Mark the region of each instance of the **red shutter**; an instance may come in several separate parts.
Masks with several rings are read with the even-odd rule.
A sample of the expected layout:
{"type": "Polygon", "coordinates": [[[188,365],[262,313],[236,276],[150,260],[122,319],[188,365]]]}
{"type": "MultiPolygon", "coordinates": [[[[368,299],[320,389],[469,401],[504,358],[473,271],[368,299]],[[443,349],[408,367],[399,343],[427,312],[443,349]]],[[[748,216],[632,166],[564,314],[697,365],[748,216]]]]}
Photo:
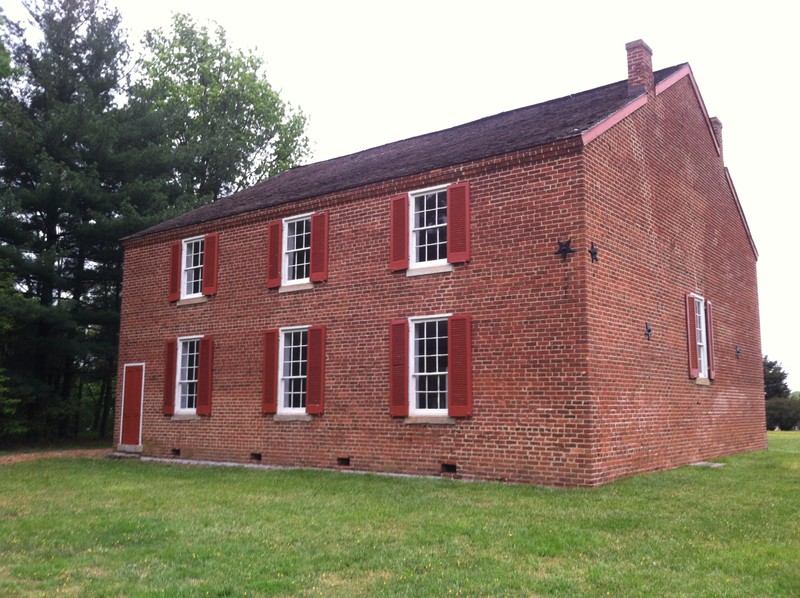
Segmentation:
{"type": "Polygon", "coordinates": [[[169,279],[168,300],[172,302],[180,299],[181,274],[182,270],[181,266],[182,246],[182,242],[175,242],[170,245],[169,279]]]}
{"type": "Polygon", "coordinates": [[[455,315],[448,318],[448,415],[455,417],[464,417],[472,415],[472,378],[471,355],[471,319],[469,315],[455,315]]]}
{"type": "Polygon", "coordinates": [[[203,295],[215,295],[217,291],[218,263],[218,257],[219,233],[212,233],[205,236],[204,241],[204,258],[203,267],[202,290],[203,295]]]}
{"type": "Polygon", "coordinates": [[[706,309],[706,323],[707,345],[708,361],[709,379],[713,380],[716,376],[715,367],[715,353],[713,315],[712,303],[706,299],[705,303],[706,309]]]}
{"type": "Polygon", "coordinates": [[[404,320],[395,320],[390,323],[390,354],[389,358],[390,364],[390,415],[398,417],[408,416],[409,410],[408,381],[409,376],[408,361],[408,321],[404,320]]]}
{"type": "Polygon", "coordinates": [[[275,221],[268,224],[268,265],[267,288],[278,288],[281,284],[282,231],[282,221],[275,221]]]}
{"type": "Polygon", "coordinates": [[[694,296],[686,294],[686,312],[687,334],[688,349],[689,369],[689,377],[694,379],[698,378],[700,373],[697,349],[697,345],[695,305],[696,300],[694,296]]]}
{"type": "Polygon", "coordinates": [[[207,336],[199,339],[198,372],[198,382],[196,412],[199,415],[211,415],[213,374],[213,342],[211,337],[207,336]]]}
{"type": "Polygon", "coordinates": [[[397,271],[407,269],[409,261],[408,248],[408,240],[409,235],[408,228],[409,221],[408,204],[408,194],[404,194],[391,199],[390,218],[390,267],[392,271],[397,271]]]}
{"type": "Polygon", "coordinates": [[[163,413],[166,415],[174,415],[175,401],[176,365],[177,357],[177,340],[169,340],[165,342],[164,359],[164,382],[163,413]]]}
{"type": "Polygon", "coordinates": [[[310,282],[319,282],[327,280],[328,276],[328,212],[322,212],[311,215],[311,237],[310,260],[310,282]]]}
{"type": "Polygon", "coordinates": [[[320,414],[324,412],[325,361],[326,328],[322,326],[312,326],[308,330],[307,381],[306,413],[311,414],[320,414]]]}
{"type": "Polygon", "coordinates": [[[274,329],[265,331],[264,336],[263,370],[262,377],[262,413],[267,414],[273,414],[277,412],[278,368],[279,346],[279,331],[274,329]]]}
{"type": "Polygon", "coordinates": [[[470,261],[470,199],[469,182],[450,185],[447,190],[447,260],[450,264],[470,261]]]}

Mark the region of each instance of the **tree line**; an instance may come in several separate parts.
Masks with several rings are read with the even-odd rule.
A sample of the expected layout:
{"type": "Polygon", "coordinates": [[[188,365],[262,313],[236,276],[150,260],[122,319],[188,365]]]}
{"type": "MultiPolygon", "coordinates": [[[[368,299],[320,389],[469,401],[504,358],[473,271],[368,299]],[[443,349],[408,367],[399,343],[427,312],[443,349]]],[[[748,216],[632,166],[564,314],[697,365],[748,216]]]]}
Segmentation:
{"type": "Polygon", "coordinates": [[[223,28],[200,25],[186,14],[175,14],[168,28],[146,32],[140,53],[131,49],[120,13],[101,0],[31,0],[26,23],[13,23],[0,13],[0,289],[0,442],[85,436],[107,437],[113,425],[123,255],[120,239],[157,222],[236,191],[306,160],[309,154],[305,114],[284,102],[265,77],[263,61],[256,54],[231,47],[223,28]]]}

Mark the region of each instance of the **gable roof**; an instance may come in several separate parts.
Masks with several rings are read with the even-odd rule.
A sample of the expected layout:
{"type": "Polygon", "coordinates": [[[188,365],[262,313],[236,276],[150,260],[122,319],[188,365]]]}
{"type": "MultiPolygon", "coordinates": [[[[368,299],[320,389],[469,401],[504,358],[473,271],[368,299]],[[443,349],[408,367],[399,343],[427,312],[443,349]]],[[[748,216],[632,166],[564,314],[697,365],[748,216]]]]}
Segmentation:
{"type": "MultiPolygon", "coordinates": [[[[615,83],[538,104],[501,113],[447,129],[391,143],[341,157],[293,168],[243,190],[126,237],[131,239],[244,213],[453,165],[526,149],[581,135],[637,99],[628,95],[628,81],[624,80],[615,83]]],[[[665,80],[685,66],[681,64],[654,72],[655,84],[665,80]]]]}

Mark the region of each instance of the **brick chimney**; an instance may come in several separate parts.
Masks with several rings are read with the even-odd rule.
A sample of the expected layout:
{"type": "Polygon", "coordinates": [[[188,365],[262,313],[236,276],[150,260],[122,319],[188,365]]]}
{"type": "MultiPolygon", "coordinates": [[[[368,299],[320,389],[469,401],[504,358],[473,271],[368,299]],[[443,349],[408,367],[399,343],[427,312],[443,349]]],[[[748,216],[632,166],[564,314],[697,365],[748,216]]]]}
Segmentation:
{"type": "Polygon", "coordinates": [[[722,124],[720,120],[716,117],[711,117],[710,120],[714,135],[721,154],[723,145],[722,142],[722,124]]]}
{"type": "Polygon", "coordinates": [[[628,71],[628,95],[631,97],[639,95],[644,92],[651,96],[654,92],[654,82],[652,64],[652,49],[640,39],[626,44],[628,71]]]}

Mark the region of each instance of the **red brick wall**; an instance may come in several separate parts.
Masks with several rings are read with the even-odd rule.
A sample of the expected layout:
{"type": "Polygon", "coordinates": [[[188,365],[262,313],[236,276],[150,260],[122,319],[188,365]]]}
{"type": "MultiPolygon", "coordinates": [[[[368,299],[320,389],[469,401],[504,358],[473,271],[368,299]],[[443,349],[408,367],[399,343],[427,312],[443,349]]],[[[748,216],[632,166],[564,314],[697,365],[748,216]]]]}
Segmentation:
{"type": "Polygon", "coordinates": [[[585,273],[574,259],[563,263],[554,253],[559,239],[583,245],[581,148],[574,142],[418,176],[234,218],[222,224],[162,234],[127,244],[120,363],[146,361],[143,443],[145,455],[166,456],[179,447],[182,457],[248,461],[251,453],[261,453],[264,464],[336,467],[338,457],[350,457],[354,469],[438,475],[444,463],[455,464],[459,475],[557,485],[583,483],[592,461],[590,446],[583,437],[590,424],[591,407],[585,372],[585,273]],[[474,417],[456,420],[454,425],[410,425],[389,415],[389,324],[392,319],[444,313],[472,315],[474,417]],[[472,261],[447,273],[410,277],[389,271],[389,200],[399,192],[464,180],[471,181],[472,261]],[[305,323],[327,326],[326,412],[308,422],[280,422],[261,414],[262,330],[305,323]],[[270,220],[323,208],[329,210],[329,280],[310,290],[282,294],[266,288],[267,225],[270,220]],[[163,344],[167,338],[195,334],[214,336],[213,416],[195,421],[176,421],[162,414],[163,344]],[[177,306],[167,301],[168,243],[197,233],[219,231],[219,294],[198,305],[177,306]]]}
{"type": "Polygon", "coordinates": [[[666,468],[746,450],[765,449],[766,443],[755,255],[700,105],[688,78],[683,79],[594,141],[585,149],[587,182],[587,234],[600,248],[598,264],[585,263],[588,275],[589,367],[593,398],[598,406],[595,435],[596,481],[603,482],[628,474],[666,468]],[[709,386],[700,385],[688,377],[687,337],[684,295],[693,291],[714,303],[714,335],[716,343],[716,378],[709,386]],[[646,322],[653,328],[651,341],[645,337],[646,322]]]}
{"type": "Polygon", "coordinates": [[[592,485],[622,476],[764,445],[763,404],[755,405],[755,366],[760,366],[754,261],[733,202],[722,184],[720,162],[692,119],[696,111],[680,84],[582,149],[575,140],[292,204],[133,241],[126,248],[120,363],[146,362],[143,442],[145,455],[168,456],[178,447],[182,457],[248,462],[252,453],[261,453],[263,464],[336,467],[338,457],[349,457],[352,469],[438,475],[444,463],[456,465],[459,476],[552,485],[592,485]],[[473,416],[448,425],[412,425],[389,415],[389,322],[393,319],[444,313],[472,315],[473,416]],[[465,180],[471,184],[472,261],[449,272],[410,278],[389,269],[389,200],[398,193],[465,180]],[[262,331],[271,328],[314,324],[327,326],[325,413],[308,421],[280,422],[261,414],[262,331]],[[266,288],[267,223],[275,219],[321,209],[329,210],[329,279],[310,290],[282,294],[266,288]],[[214,337],[213,414],[193,421],[177,421],[162,414],[164,340],[197,333],[214,337]],[[201,304],[178,306],[167,301],[168,249],[170,242],[206,232],[219,232],[219,293],[201,304]],[[702,388],[687,379],[683,293],[698,290],[716,302],[718,382],[702,388]],[[680,217],[687,188],[696,207],[709,216],[688,227],[680,217]],[[571,239],[576,252],[565,261],[555,254],[557,241],[571,239]],[[671,115],[662,106],[668,94],[678,96],[679,114],[671,115]],[[593,239],[600,248],[600,263],[591,265],[586,250],[593,239]],[[654,123],[663,122],[670,132],[655,140],[654,123]],[[731,358],[733,342],[744,348],[740,361],[731,358]],[[653,340],[644,339],[645,320],[653,323],[653,340]],[[625,135],[633,135],[633,146],[624,144],[625,135]]]}

